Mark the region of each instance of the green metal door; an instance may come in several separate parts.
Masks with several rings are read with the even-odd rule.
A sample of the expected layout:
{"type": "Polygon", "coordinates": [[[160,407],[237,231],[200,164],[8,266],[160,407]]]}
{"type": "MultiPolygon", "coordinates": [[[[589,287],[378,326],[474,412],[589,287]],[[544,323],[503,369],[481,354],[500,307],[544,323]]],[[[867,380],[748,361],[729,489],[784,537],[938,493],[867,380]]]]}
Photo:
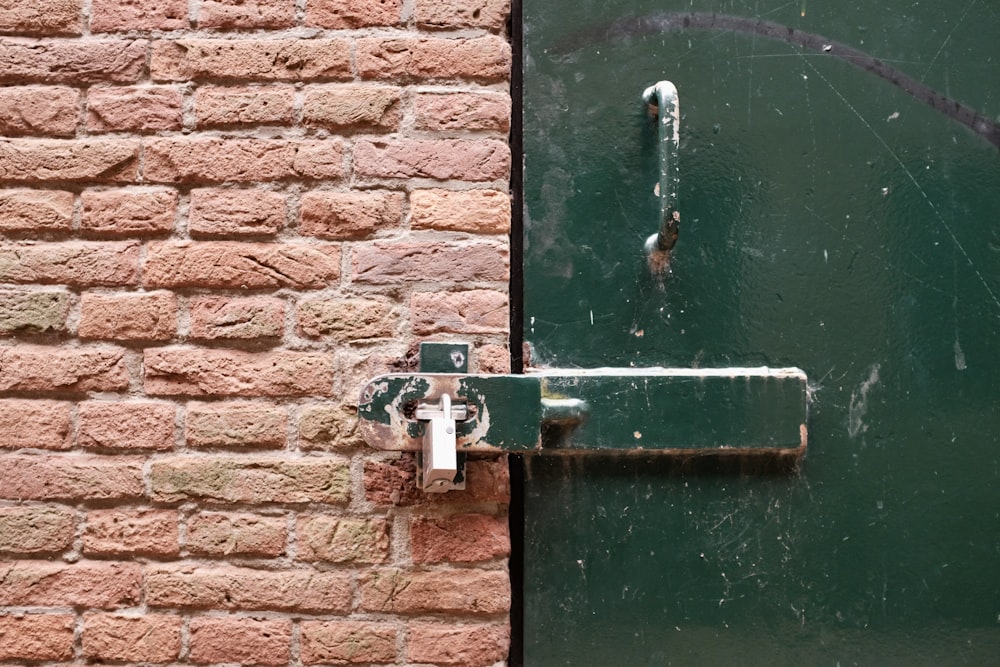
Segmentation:
{"type": "Polygon", "coordinates": [[[800,464],[790,467],[763,456],[694,458],[540,454],[525,459],[525,665],[883,665],[1000,664],[1000,132],[1000,4],[986,0],[853,2],[744,0],[524,0],[524,333],[535,367],[800,367],[809,376],[809,446],[800,464]],[[673,81],[680,97],[680,232],[666,277],[651,276],[642,245],[659,226],[657,131],[640,93],[659,79],[673,81]]]}

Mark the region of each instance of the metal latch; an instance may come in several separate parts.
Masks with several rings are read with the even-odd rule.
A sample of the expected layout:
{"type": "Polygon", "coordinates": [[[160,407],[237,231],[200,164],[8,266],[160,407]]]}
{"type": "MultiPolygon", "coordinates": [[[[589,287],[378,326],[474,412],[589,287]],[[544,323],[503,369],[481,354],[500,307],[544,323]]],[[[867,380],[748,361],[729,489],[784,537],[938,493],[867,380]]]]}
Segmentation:
{"type": "Polygon", "coordinates": [[[437,403],[419,403],[415,411],[416,420],[426,422],[422,450],[421,485],[425,492],[443,492],[451,490],[461,490],[465,488],[464,474],[460,468],[456,434],[456,422],[465,420],[468,415],[467,406],[463,403],[453,404],[450,394],[443,393],[437,403]]]}

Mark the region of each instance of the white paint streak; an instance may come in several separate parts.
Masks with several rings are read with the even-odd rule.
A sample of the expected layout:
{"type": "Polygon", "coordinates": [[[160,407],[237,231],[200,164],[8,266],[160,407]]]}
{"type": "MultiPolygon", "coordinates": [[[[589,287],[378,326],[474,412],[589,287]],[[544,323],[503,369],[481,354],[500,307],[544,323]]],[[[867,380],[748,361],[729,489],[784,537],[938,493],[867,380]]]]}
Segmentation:
{"type": "Polygon", "coordinates": [[[868,409],[868,396],[870,391],[879,381],[880,364],[874,364],[871,368],[867,379],[863,381],[857,390],[852,392],[849,409],[848,422],[848,434],[853,438],[867,430],[867,426],[863,421],[868,409]]]}

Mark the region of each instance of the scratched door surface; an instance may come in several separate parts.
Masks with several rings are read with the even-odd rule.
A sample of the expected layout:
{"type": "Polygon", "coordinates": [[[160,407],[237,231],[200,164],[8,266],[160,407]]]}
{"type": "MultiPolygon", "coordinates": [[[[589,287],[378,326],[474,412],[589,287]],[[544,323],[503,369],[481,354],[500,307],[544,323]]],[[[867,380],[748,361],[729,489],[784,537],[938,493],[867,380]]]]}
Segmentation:
{"type": "Polygon", "coordinates": [[[525,661],[527,665],[808,664],[998,664],[1000,660],[1000,152],[1000,4],[985,1],[929,2],[524,0],[525,335],[537,366],[799,366],[810,375],[809,452],[794,473],[757,461],[720,465],[620,458],[535,456],[526,462],[525,661]],[[639,94],[658,79],[672,80],[680,93],[680,233],[667,280],[651,278],[641,248],[658,226],[656,133],[639,94]]]}

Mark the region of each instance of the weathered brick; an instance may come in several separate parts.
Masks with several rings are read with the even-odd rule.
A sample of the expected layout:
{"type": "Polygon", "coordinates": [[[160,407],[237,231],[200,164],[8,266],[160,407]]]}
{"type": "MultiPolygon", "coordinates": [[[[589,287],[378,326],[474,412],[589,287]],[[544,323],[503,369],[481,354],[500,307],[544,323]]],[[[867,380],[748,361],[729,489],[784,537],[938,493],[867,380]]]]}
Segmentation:
{"type": "Polygon", "coordinates": [[[509,75],[511,64],[511,51],[509,43],[505,39],[492,35],[474,38],[415,38],[409,37],[391,38],[377,37],[357,39],[357,66],[359,75],[364,79],[409,81],[414,80],[463,79],[482,82],[495,82],[505,80],[509,75]]]}
{"type": "Polygon", "coordinates": [[[510,632],[507,624],[473,624],[414,622],[409,625],[409,639],[407,647],[407,659],[412,662],[429,663],[446,667],[486,667],[502,661],[507,657],[510,644],[510,632]]]}
{"type": "Polygon", "coordinates": [[[35,33],[48,36],[60,34],[80,34],[82,0],[39,0],[35,2],[25,2],[18,0],[6,0],[0,3],[0,32],[24,34],[35,33]]]}
{"type": "MultiPolygon", "coordinates": [[[[143,281],[146,286],[171,287],[199,287],[252,289],[285,287],[306,288],[323,288],[338,280],[340,271],[340,247],[330,245],[282,244],[260,243],[171,241],[160,243],[153,243],[148,246],[143,281]]],[[[3,257],[0,250],[0,270],[3,257]]]]}
{"type": "Polygon", "coordinates": [[[139,603],[141,574],[140,565],[133,563],[103,563],[82,561],[72,564],[43,561],[22,561],[0,562],[0,605],[19,606],[35,606],[84,607],[103,609],[134,605],[139,603]]]}
{"type": "Polygon", "coordinates": [[[188,525],[186,547],[193,554],[221,557],[266,557],[273,558],[284,554],[287,535],[286,520],[285,516],[264,516],[256,514],[244,513],[202,512],[190,518],[188,525]]]}
{"type": "Polygon", "coordinates": [[[28,661],[69,660],[73,658],[74,631],[75,617],[71,614],[5,614],[0,617],[0,660],[24,660],[28,661]]]}
{"type": "Polygon", "coordinates": [[[51,181],[126,182],[134,180],[137,174],[138,142],[133,140],[49,139],[0,139],[0,181],[17,182],[51,181]]]}
{"type": "Polygon", "coordinates": [[[306,7],[306,25],[334,29],[346,29],[379,26],[394,26],[399,25],[401,18],[402,0],[382,0],[375,2],[368,0],[310,0],[306,7]]]}
{"type": "Polygon", "coordinates": [[[394,663],[396,656],[397,629],[393,624],[364,621],[334,620],[336,621],[302,621],[300,625],[301,631],[301,659],[304,664],[328,663],[337,664],[380,663],[394,663]]]}
{"type": "Polygon", "coordinates": [[[136,87],[93,87],[88,91],[87,128],[92,132],[122,132],[126,131],[143,132],[180,129],[182,125],[182,96],[179,89],[166,86],[138,86],[136,87]]]}
{"type": "Polygon", "coordinates": [[[134,83],[144,74],[148,44],[147,40],[103,40],[47,39],[43,41],[17,38],[1,38],[0,43],[0,60],[4,65],[0,70],[0,83],[16,84],[35,83],[65,83],[77,85],[105,82],[134,83]]]}
{"type": "Polygon", "coordinates": [[[283,406],[268,403],[252,402],[222,402],[202,403],[192,402],[187,404],[186,439],[188,447],[217,448],[283,448],[287,437],[287,411],[283,406]]]}
{"type": "Polygon", "coordinates": [[[74,196],[70,192],[51,190],[13,190],[0,190],[0,232],[20,232],[29,231],[36,234],[48,231],[69,231],[72,226],[74,196]]]}
{"type": "MultiPolygon", "coordinates": [[[[413,453],[402,453],[398,458],[386,460],[366,460],[364,467],[364,484],[366,500],[379,505],[394,505],[405,506],[431,504],[446,504],[456,502],[456,494],[425,494],[417,486],[417,469],[416,458],[413,453]]],[[[466,466],[466,489],[461,496],[462,503],[494,503],[505,505],[510,502],[510,482],[508,465],[505,457],[494,460],[468,460],[466,466]]]]}
{"type": "Polygon", "coordinates": [[[362,611],[411,614],[442,613],[481,614],[491,615],[507,612],[510,607],[510,585],[506,571],[454,570],[438,570],[426,572],[406,571],[395,569],[375,569],[362,572],[359,579],[362,611]]]}
{"type": "Polygon", "coordinates": [[[166,183],[232,182],[256,182],[286,179],[335,179],[343,176],[343,145],[339,139],[323,140],[295,140],[242,138],[238,139],[173,137],[148,139],[144,151],[144,175],[148,181],[166,183]]]}
{"type": "Polygon", "coordinates": [[[501,132],[508,132],[510,127],[511,99],[507,94],[491,93],[423,93],[416,95],[414,105],[416,126],[421,129],[438,131],[451,130],[491,130],[501,132]]]}
{"type": "Polygon", "coordinates": [[[224,617],[202,617],[194,617],[190,623],[190,660],[195,663],[231,663],[261,665],[285,665],[289,662],[292,627],[291,621],[286,619],[260,619],[230,616],[224,617]]]}
{"type": "Polygon", "coordinates": [[[389,284],[423,281],[439,283],[446,281],[461,283],[472,281],[506,281],[508,277],[508,253],[505,245],[485,242],[472,242],[461,245],[453,245],[442,242],[428,243],[396,242],[377,242],[373,244],[354,248],[352,258],[354,280],[361,283],[389,284]]]}
{"type": "Polygon", "coordinates": [[[142,462],[138,460],[92,456],[44,456],[15,455],[4,458],[6,468],[4,485],[0,485],[0,498],[19,500],[98,500],[133,499],[143,496],[142,462]]]}
{"type": "Polygon", "coordinates": [[[94,32],[107,32],[140,30],[144,31],[155,30],[180,30],[188,27],[188,6],[186,0],[92,0],[90,28],[94,32]]]}
{"type": "Polygon", "coordinates": [[[343,342],[356,341],[365,339],[390,337],[394,335],[398,324],[398,317],[393,311],[391,304],[385,301],[368,299],[353,298],[343,299],[315,298],[298,303],[297,312],[298,332],[303,337],[343,342]]]}
{"type": "Polygon", "coordinates": [[[471,563],[508,557],[510,553],[510,539],[507,517],[478,514],[459,514],[445,517],[416,517],[411,520],[410,528],[412,556],[414,563],[466,562],[471,563]]]}
{"type": "Polygon", "coordinates": [[[469,140],[447,139],[436,140],[418,139],[396,139],[392,140],[367,140],[358,142],[354,150],[354,167],[358,175],[371,178],[430,178],[440,180],[460,180],[474,182],[494,181],[508,178],[510,167],[510,151],[507,143],[497,140],[469,140]]]}
{"type": "Polygon", "coordinates": [[[119,555],[123,556],[146,555],[158,557],[175,557],[179,554],[178,537],[178,516],[175,510],[131,509],[90,510],[87,515],[86,529],[83,536],[83,549],[85,554],[98,556],[119,555]]]}
{"type": "Polygon", "coordinates": [[[174,41],[158,41],[154,43],[150,68],[151,78],[160,81],[192,81],[202,79],[222,80],[285,81],[348,80],[353,78],[349,41],[345,39],[245,39],[241,40],[182,39],[174,41]]]}
{"type": "Polygon", "coordinates": [[[175,336],[177,325],[177,298],[171,292],[158,291],[145,293],[122,293],[116,294],[84,293],[81,298],[81,311],[77,334],[82,338],[117,340],[166,340],[175,336]]]}
{"type": "Polygon", "coordinates": [[[290,611],[298,613],[345,613],[351,609],[352,591],[350,575],[346,573],[320,572],[310,569],[271,571],[232,567],[209,568],[186,565],[150,567],[146,574],[146,603],[152,607],[159,607],[275,611],[290,611]]]}
{"type": "Polygon", "coordinates": [[[385,519],[355,519],[323,514],[299,515],[296,530],[299,561],[323,561],[341,563],[382,563],[388,559],[390,543],[389,536],[389,526],[385,519]]]}
{"type": "Polygon", "coordinates": [[[220,236],[271,236],[285,227],[287,222],[287,198],[284,193],[253,189],[196,189],[191,192],[191,202],[189,216],[189,232],[193,235],[220,236]]]}
{"type": "Polygon", "coordinates": [[[307,126],[322,127],[338,130],[355,128],[369,130],[391,131],[397,129],[401,119],[401,89],[393,87],[337,85],[320,85],[306,87],[303,105],[303,121],[307,126]]]}
{"type": "Polygon", "coordinates": [[[412,328],[416,334],[446,333],[502,333],[508,331],[509,325],[508,297],[505,293],[489,290],[471,290],[462,292],[434,293],[421,292],[412,294],[410,304],[412,328]]]}
{"type": "Polygon", "coordinates": [[[399,227],[402,217],[403,194],[381,191],[347,192],[312,191],[304,194],[301,199],[301,220],[298,231],[304,235],[334,240],[355,240],[367,238],[381,230],[399,227]]]}
{"type": "Polygon", "coordinates": [[[0,348],[0,391],[53,392],[121,391],[128,388],[129,374],[125,364],[124,351],[120,349],[99,347],[61,348],[47,346],[19,345],[11,348],[0,348]]]}
{"type": "Polygon", "coordinates": [[[356,407],[328,402],[303,406],[300,411],[299,434],[299,446],[305,450],[329,450],[346,449],[364,444],[357,436],[358,417],[356,407]]]}
{"type": "Polygon", "coordinates": [[[474,364],[476,372],[487,374],[509,374],[511,371],[511,364],[510,351],[505,345],[485,344],[476,347],[474,353],[474,364]]]}
{"type": "Polygon", "coordinates": [[[192,300],[190,306],[191,327],[189,337],[194,340],[247,340],[276,339],[282,336],[284,329],[284,300],[270,297],[253,297],[241,298],[219,297],[200,297],[192,300]]]}
{"type": "Polygon", "coordinates": [[[268,124],[282,125],[291,124],[294,117],[294,87],[290,85],[272,85],[268,86],[204,86],[195,91],[195,111],[198,125],[204,127],[268,124]]]}
{"type": "Polygon", "coordinates": [[[62,243],[9,243],[0,245],[0,282],[48,284],[62,284],[74,286],[118,286],[136,284],[138,276],[139,243],[106,243],[73,241],[62,243]]]}
{"type": "Polygon", "coordinates": [[[342,503],[348,500],[350,482],[349,466],[344,460],[326,458],[235,458],[213,457],[179,458],[154,460],[151,469],[152,494],[155,501],[172,502],[197,499],[201,501],[235,503],[342,503]]]}
{"type": "Polygon", "coordinates": [[[478,234],[506,234],[510,232],[511,210],[510,196],[506,193],[494,190],[467,190],[455,191],[438,189],[414,190],[410,195],[411,225],[413,229],[423,229],[464,232],[478,234]]]}
{"type": "Polygon", "coordinates": [[[145,401],[84,401],[78,406],[78,446],[88,449],[119,451],[142,450],[165,450],[174,448],[174,439],[176,408],[173,403],[145,401]]]}
{"type": "Polygon", "coordinates": [[[74,512],[67,507],[53,506],[25,505],[27,506],[0,507],[0,552],[24,554],[62,551],[71,547],[74,539],[76,521],[74,512]]]}
{"type": "Polygon", "coordinates": [[[427,29],[448,29],[479,28],[498,32],[504,29],[508,18],[510,5],[509,0],[417,0],[415,11],[415,18],[418,26],[427,29]]]}
{"type": "Polygon", "coordinates": [[[82,641],[84,656],[96,662],[125,662],[129,663],[170,662],[177,660],[181,650],[181,627],[184,621],[180,616],[147,613],[140,616],[124,616],[105,613],[92,612],[84,614],[82,641]]]}
{"type": "Polygon", "coordinates": [[[43,400],[7,399],[0,402],[0,449],[14,449],[29,448],[59,450],[70,448],[72,431],[70,420],[71,412],[71,403],[65,402],[43,400]]]}
{"type": "Polygon", "coordinates": [[[90,235],[113,236],[148,236],[169,234],[174,228],[178,198],[176,191],[159,188],[100,191],[87,191],[82,194],[81,231],[90,235]]]}
{"type": "MultiPolygon", "coordinates": [[[[74,89],[62,86],[39,87],[23,86],[0,88],[0,135],[5,136],[34,135],[71,136],[75,133],[78,119],[79,92],[74,89]]],[[[4,10],[0,6],[0,14],[4,10]]]]}
{"type": "Polygon", "coordinates": [[[59,332],[64,330],[70,304],[70,297],[67,292],[57,291],[40,291],[20,289],[0,289],[0,336],[15,334],[30,334],[50,332],[59,332]]]}
{"type": "Polygon", "coordinates": [[[199,8],[198,28],[231,29],[275,29],[291,27],[295,22],[295,0],[203,0],[199,8]]]}

